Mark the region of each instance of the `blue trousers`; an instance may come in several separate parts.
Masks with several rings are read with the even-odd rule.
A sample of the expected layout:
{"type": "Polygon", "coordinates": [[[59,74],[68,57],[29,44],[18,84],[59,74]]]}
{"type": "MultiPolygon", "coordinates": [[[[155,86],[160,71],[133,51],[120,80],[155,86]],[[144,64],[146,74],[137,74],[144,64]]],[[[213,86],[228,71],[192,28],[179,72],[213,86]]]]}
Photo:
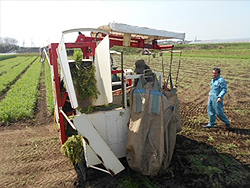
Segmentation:
{"type": "Polygon", "coordinates": [[[208,105],[208,109],[207,107],[209,118],[209,124],[213,126],[214,125],[216,121],[216,116],[214,115],[217,115],[225,124],[229,124],[229,120],[225,114],[223,108],[223,99],[221,102],[217,103],[217,99],[218,99],[217,95],[215,95],[211,94],[209,98],[208,105]]]}

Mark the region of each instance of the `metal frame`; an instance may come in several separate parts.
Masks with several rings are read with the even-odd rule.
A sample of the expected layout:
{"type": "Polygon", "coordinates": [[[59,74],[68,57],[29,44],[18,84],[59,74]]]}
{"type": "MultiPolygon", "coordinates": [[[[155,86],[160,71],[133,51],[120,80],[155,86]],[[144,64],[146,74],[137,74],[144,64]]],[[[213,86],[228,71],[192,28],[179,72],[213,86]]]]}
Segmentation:
{"type": "MultiPolygon", "coordinates": [[[[53,80],[54,84],[57,103],[58,117],[59,118],[58,122],[60,126],[61,136],[61,143],[63,144],[67,139],[65,128],[66,126],[64,120],[66,119],[62,113],[62,109],[65,104],[68,94],[67,92],[62,90],[60,82],[61,82],[61,78],[59,74],[58,64],[57,59],[58,58],[56,49],[58,48],[59,43],[52,43],[49,45],[50,63],[53,67],[53,72],[54,76],[53,80]]],[[[95,37],[87,37],[80,32],[78,36],[74,43],[65,43],[66,48],[80,48],[87,59],[91,56],[95,56],[95,50],[98,41],[100,41],[107,35],[105,31],[93,29],[77,29],[67,30],[63,32],[65,34],[75,32],[80,30],[89,31],[94,31],[100,33],[102,37],[99,38],[95,37]]],[[[153,41],[152,44],[144,44],[144,40],[142,39],[131,38],[130,47],[148,48],[153,49],[172,49],[174,45],[160,46],[157,43],[157,41],[153,41]]],[[[110,48],[116,45],[123,46],[123,42],[121,37],[110,35],[110,48]]],[[[113,70],[111,74],[123,73],[123,58],[122,59],[122,70],[113,70]]],[[[126,85],[123,84],[123,94],[126,94],[125,89],[126,85]]],[[[66,114],[68,115],[75,114],[75,111],[71,111],[73,112],[66,114]]],[[[123,107],[127,107],[128,104],[123,104],[123,107]]],[[[132,84],[132,80],[130,80],[129,83],[132,84]]],[[[124,78],[121,79],[124,80],[124,78]]],[[[123,57],[123,53],[122,56],[123,57]]]]}

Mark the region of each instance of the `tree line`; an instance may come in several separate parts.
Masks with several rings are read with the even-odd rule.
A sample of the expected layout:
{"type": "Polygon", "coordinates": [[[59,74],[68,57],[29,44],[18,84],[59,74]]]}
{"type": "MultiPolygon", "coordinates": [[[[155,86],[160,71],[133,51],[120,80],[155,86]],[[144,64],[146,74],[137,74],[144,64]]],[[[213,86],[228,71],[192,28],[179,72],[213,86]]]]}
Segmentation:
{"type": "Polygon", "coordinates": [[[16,38],[4,37],[0,37],[0,53],[5,53],[13,51],[18,49],[19,48],[17,44],[18,44],[18,40],[14,39],[16,38]]]}

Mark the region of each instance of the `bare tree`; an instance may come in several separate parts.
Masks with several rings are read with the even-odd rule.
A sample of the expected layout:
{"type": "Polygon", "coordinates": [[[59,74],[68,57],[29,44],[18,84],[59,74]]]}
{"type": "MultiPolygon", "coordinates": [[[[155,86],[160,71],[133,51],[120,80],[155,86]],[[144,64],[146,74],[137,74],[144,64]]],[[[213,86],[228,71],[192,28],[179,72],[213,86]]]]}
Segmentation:
{"type": "Polygon", "coordinates": [[[1,40],[3,40],[3,43],[12,45],[16,45],[18,42],[15,38],[5,37],[1,40]]]}
{"type": "Polygon", "coordinates": [[[0,37],[0,53],[5,53],[13,50],[18,49],[18,41],[16,39],[8,37],[0,37]]]}

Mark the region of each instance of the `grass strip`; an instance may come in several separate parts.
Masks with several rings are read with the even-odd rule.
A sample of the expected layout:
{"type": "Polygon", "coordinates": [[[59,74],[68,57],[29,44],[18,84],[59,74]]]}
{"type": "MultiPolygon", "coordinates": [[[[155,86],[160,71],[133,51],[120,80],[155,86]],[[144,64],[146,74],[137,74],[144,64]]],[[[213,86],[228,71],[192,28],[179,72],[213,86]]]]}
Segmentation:
{"type": "Polygon", "coordinates": [[[46,93],[46,99],[47,107],[50,113],[53,114],[54,110],[53,92],[52,85],[51,75],[51,71],[50,66],[47,60],[43,63],[45,63],[45,77],[46,93]]]}

